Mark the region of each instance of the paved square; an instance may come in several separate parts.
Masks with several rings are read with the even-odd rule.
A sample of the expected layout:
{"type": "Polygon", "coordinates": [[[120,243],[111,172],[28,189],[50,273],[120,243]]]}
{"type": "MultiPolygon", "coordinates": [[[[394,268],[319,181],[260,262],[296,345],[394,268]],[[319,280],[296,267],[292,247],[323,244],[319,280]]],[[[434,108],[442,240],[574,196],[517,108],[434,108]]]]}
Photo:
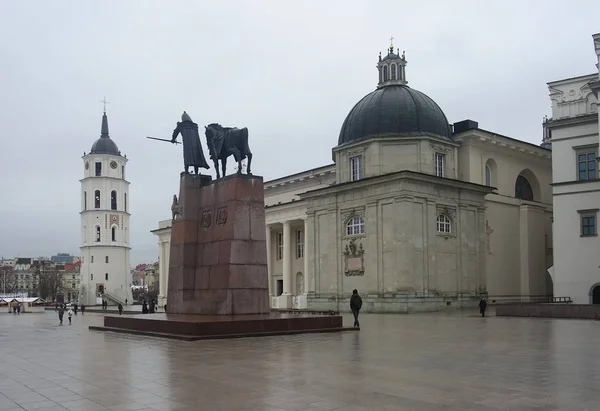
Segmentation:
{"type": "MultiPolygon", "coordinates": [[[[472,312],[464,314],[362,315],[360,333],[314,334],[210,341],[186,342],[88,331],[88,325],[101,325],[101,314],[75,315],[73,325],[58,326],[57,314],[49,312],[42,314],[0,314],[0,410],[74,410],[78,411],[101,410],[126,411],[146,410],[359,411],[397,410],[600,410],[600,323],[591,321],[502,318],[480,318],[472,312]]],[[[351,318],[345,315],[345,324],[351,324],[351,318]]]]}

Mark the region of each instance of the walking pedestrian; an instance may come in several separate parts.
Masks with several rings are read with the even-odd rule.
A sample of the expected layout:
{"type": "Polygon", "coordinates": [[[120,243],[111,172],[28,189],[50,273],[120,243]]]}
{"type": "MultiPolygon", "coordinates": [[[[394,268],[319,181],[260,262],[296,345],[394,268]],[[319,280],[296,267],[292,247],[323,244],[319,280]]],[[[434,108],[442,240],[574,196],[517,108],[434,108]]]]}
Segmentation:
{"type": "Polygon", "coordinates": [[[123,309],[123,307],[121,303],[119,303],[118,306],[119,315],[122,315],[123,309]]]}
{"type": "Polygon", "coordinates": [[[128,300],[126,297],[125,301],[125,305],[128,305],[128,300]]]}
{"type": "Polygon", "coordinates": [[[67,313],[69,322],[69,325],[71,325],[72,321],[73,311],[71,307],[69,307],[69,309],[67,313]]]}
{"type": "Polygon", "coordinates": [[[63,322],[64,310],[61,303],[58,309],[58,316],[60,323],[61,326],[63,322]]]}
{"type": "Polygon", "coordinates": [[[83,316],[85,309],[85,304],[81,304],[81,312],[83,316]]]}
{"type": "Polygon", "coordinates": [[[486,298],[481,297],[479,304],[480,313],[482,317],[485,317],[486,307],[487,309],[487,303],[485,299],[486,298]]]}
{"type": "Polygon", "coordinates": [[[358,319],[360,308],[361,310],[362,304],[362,299],[358,293],[358,292],[355,288],[352,295],[350,299],[350,307],[354,317],[354,327],[360,327],[358,319]]]}

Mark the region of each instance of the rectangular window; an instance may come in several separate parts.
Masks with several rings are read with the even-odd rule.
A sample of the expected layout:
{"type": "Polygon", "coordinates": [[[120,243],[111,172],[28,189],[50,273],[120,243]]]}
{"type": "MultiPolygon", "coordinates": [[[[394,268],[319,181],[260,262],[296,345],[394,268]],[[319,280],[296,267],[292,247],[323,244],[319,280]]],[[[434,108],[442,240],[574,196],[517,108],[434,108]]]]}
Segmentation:
{"type": "Polygon", "coordinates": [[[91,259],[91,263],[95,262],[94,261],[94,257],[92,254],[91,259]]]}
{"type": "Polygon", "coordinates": [[[102,163],[100,162],[96,162],[95,165],[95,176],[101,176],[102,172],[102,163]]]}
{"type": "Polygon", "coordinates": [[[276,259],[278,260],[282,260],[283,254],[283,234],[282,232],[278,232],[277,235],[277,248],[276,259]]]}
{"type": "Polygon", "coordinates": [[[303,258],[304,256],[304,233],[301,229],[296,232],[296,258],[303,258]]]}
{"type": "Polygon", "coordinates": [[[444,177],[445,159],[445,155],[440,153],[435,153],[435,175],[439,177],[444,177]]]}
{"type": "Polygon", "coordinates": [[[105,263],[109,263],[109,256],[105,256],[105,263]]]}
{"type": "Polygon", "coordinates": [[[362,160],[361,156],[358,156],[350,158],[351,181],[356,181],[361,179],[362,177],[362,167],[361,160],[362,160]]]}
{"type": "Polygon", "coordinates": [[[581,181],[592,180],[597,178],[596,156],[596,152],[587,150],[584,152],[578,152],[577,156],[578,174],[578,180],[581,181]]]}
{"type": "Polygon", "coordinates": [[[591,210],[579,210],[578,212],[580,216],[580,234],[582,237],[595,236],[597,235],[597,229],[596,218],[598,210],[596,208],[591,210]]]}

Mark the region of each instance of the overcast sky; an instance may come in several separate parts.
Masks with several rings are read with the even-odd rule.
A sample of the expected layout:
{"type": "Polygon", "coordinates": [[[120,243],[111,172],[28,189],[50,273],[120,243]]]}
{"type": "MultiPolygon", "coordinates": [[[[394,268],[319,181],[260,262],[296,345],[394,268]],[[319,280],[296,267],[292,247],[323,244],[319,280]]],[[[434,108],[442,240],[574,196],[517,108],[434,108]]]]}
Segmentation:
{"type": "Polygon", "coordinates": [[[177,193],[182,161],[181,147],[145,139],[147,135],[169,138],[184,109],[202,126],[212,122],[249,129],[250,145],[254,155],[253,172],[268,180],[329,163],[343,120],[355,103],[377,85],[377,54],[388,46],[390,35],[399,49],[406,50],[408,85],[429,95],[441,106],[451,123],[469,118],[479,122],[479,127],[536,144],[540,143],[542,117],[551,112],[546,82],[593,72],[595,60],[591,35],[600,31],[600,1],[421,1],[308,1],[176,1],[84,0],[80,1],[0,1],[0,257],[50,255],[60,252],[80,253],[80,180],[83,174],[82,155],[100,135],[103,96],[107,96],[110,135],[129,159],[132,265],[157,260],[157,238],[149,232],[162,220],[169,218],[172,195],[177,193]]]}

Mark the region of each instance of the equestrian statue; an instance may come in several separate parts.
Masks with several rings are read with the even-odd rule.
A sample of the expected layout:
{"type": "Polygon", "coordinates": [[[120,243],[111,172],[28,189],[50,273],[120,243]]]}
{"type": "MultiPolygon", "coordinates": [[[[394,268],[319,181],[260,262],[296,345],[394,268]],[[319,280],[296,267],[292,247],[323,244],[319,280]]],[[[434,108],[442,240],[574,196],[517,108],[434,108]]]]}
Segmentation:
{"type": "Polygon", "coordinates": [[[223,178],[226,174],[227,157],[233,155],[238,164],[237,174],[242,174],[242,161],[247,158],[247,174],[251,176],[251,166],[252,154],[248,144],[248,129],[245,127],[240,129],[234,128],[224,127],[217,123],[212,123],[205,127],[208,151],[216,169],[217,179],[221,177],[219,172],[218,161],[221,161],[222,174],[223,178]]]}

